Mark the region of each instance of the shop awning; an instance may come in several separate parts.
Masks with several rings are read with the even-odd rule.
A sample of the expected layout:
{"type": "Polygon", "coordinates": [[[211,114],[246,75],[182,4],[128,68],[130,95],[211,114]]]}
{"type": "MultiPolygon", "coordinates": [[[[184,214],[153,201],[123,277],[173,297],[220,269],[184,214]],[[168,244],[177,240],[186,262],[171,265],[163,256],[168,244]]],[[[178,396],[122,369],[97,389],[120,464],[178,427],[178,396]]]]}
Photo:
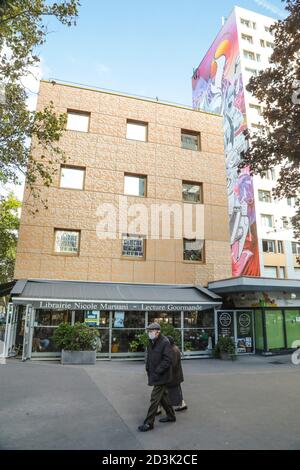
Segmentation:
{"type": "Polygon", "coordinates": [[[300,280],[282,279],[278,279],[258,277],[236,277],[238,278],[233,278],[217,281],[212,282],[208,284],[208,288],[217,294],[232,293],[252,292],[257,291],[278,291],[300,293],[300,280]]]}
{"type": "Polygon", "coordinates": [[[15,304],[32,304],[35,308],[93,310],[101,309],[122,310],[194,310],[202,310],[212,308],[221,304],[222,300],[218,295],[203,287],[190,285],[136,284],[99,282],[65,281],[27,279],[17,281],[12,291],[12,299],[15,304]]]}

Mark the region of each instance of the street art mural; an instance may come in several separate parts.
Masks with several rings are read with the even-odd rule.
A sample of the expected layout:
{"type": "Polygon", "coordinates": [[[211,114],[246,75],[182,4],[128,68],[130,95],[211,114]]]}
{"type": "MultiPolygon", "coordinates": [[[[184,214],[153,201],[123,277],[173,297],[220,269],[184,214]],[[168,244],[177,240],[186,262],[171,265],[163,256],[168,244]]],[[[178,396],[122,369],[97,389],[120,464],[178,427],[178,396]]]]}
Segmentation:
{"type": "Polygon", "coordinates": [[[194,73],[192,82],[193,90],[193,108],[220,114],[224,116],[224,131],[229,211],[231,244],[232,250],[232,273],[234,277],[243,275],[260,276],[259,256],[253,183],[248,166],[239,173],[238,168],[242,152],[247,150],[248,144],[245,134],[247,128],[244,89],[242,77],[238,44],[238,33],[234,11],[222,29],[203,60],[194,73]]]}

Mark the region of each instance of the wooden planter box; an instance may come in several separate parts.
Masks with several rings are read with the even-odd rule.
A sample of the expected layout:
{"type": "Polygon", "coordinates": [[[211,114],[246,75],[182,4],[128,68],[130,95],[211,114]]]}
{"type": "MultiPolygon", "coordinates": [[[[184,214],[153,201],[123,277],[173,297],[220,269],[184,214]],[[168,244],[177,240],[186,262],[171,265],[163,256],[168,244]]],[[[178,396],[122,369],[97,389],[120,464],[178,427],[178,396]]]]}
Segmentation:
{"type": "Polygon", "coordinates": [[[62,350],[61,357],[61,364],[95,364],[96,362],[96,351],[74,351],[62,350]]]}

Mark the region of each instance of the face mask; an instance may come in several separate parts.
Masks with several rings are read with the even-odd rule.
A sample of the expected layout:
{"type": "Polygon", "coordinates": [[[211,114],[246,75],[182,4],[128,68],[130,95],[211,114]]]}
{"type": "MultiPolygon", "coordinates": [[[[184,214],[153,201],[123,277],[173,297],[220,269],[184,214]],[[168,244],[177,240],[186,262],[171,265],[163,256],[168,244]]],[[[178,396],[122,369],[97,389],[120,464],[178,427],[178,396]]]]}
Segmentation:
{"type": "Polygon", "coordinates": [[[156,337],[156,333],[154,332],[149,332],[148,335],[150,340],[154,340],[156,337]]]}

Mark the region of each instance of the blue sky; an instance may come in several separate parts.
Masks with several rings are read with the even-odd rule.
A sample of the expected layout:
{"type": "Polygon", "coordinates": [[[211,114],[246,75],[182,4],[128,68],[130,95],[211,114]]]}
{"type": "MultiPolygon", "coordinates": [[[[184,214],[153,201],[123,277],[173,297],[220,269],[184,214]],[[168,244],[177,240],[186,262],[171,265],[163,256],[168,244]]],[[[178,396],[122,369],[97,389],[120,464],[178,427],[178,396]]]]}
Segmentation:
{"type": "Polygon", "coordinates": [[[81,0],[81,4],[77,27],[67,28],[53,21],[48,23],[49,35],[46,43],[39,52],[43,59],[43,78],[55,78],[125,92],[167,100],[184,104],[191,105],[191,79],[193,68],[197,66],[213,40],[221,26],[221,16],[228,16],[235,4],[266,15],[279,18],[269,8],[284,10],[282,2],[278,0],[241,0],[237,2],[229,0],[212,0],[208,1],[194,0],[152,0],[148,1],[126,0],[103,1],[99,0],[81,0]]]}

